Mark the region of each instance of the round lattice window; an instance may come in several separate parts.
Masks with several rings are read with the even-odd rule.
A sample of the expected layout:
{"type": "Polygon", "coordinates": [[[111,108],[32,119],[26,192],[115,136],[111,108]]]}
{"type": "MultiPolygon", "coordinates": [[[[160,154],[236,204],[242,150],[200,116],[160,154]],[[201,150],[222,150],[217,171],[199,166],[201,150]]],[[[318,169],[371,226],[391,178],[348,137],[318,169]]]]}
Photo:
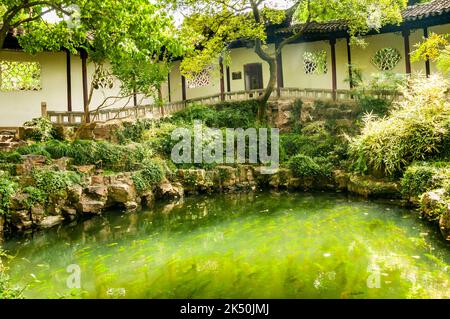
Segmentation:
{"type": "Polygon", "coordinates": [[[381,71],[390,71],[394,69],[400,61],[401,59],[401,54],[394,48],[383,48],[375,53],[374,57],[372,58],[372,62],[377,69],[381,71]]]}

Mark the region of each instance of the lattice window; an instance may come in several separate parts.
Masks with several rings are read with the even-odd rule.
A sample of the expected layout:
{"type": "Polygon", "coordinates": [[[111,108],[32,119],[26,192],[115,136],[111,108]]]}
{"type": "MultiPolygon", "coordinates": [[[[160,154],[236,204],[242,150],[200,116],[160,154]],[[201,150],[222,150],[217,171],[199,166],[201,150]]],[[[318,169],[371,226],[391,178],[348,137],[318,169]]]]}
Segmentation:
{"type": "Polygon", "coordinates": [[[315,74],[319,75],[321,74],[325,74],[328,72],[327,61],[327,52],[324,50],[318,50],[320,51],[309,52],[305,52],[303,56],[304,69],[306,74],[315,74]]]}
{"type": "Polygon", "coordinates": [[[210,67],[205,69],[191,78],[187,78],[187,87],[191,89],[204,87],[208,87],[211,83],[211,74],[212,68],[210,67]]]}
{"type": "Polygon", "coordinates": [[[36,91],[42,89],[41,84],[41,67],[39,63],[35,62],[4,61],[0,61],[0,75],[1,91],[36,91]]]}
{"type": "Polygon", "coordinates": [[[390,71],[394,69],[400,61],[401,59],[401,55],[396,48],[383,48],[375,53],[374,57],[372,58],[372,62],[375,67],[380,71],[390,71]]]}

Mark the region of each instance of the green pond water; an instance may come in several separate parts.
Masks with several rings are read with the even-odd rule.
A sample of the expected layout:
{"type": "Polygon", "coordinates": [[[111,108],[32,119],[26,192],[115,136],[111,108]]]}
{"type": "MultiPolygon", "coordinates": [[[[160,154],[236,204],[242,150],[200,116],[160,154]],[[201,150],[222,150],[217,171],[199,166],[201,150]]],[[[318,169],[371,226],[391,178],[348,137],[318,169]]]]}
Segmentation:
{"type": "Polygon", "coordinates": [[[9,264],[12,283],[27,288],[24,295],[28,298],[84,297],[89,298],[450,298],[450,246],[442,240],[438,229],[417,218],[417,213],[390,205],[375,203],[333,194],[273,193],[222,195],[192,197],[175,204],[160,204],[153,209],[133,214],[114,212],[92,219],[9,241],[4,245],[15,257],[9,264]],[[70,275],[67,271],[69,265],[79,265],[81,289],[69,288],[66,281],[70,275]]]}

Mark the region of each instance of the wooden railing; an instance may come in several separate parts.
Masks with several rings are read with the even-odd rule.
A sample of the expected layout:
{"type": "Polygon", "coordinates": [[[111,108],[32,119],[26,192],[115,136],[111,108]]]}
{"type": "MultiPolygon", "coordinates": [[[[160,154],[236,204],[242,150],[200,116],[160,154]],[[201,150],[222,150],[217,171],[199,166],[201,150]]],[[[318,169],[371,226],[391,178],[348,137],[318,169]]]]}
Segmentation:
{"type": "MultiPolygon", "coordinates": [[[[91,111],[90,116],[91,121],[106,121],[116,119],[159,119],[170,115],[194,104],[212,105],[225,101],[241,101],[255,99],[264,94],[264,89],[258,90],[229,92],[191,99],[184,101],[173,102],[162,105],[154,105],[132,106],[121,108],[108,108],[99,110],[91,111]]],[[[306,101],[324,100],[325,101],[349,102],[355,100],[354,92],[347,90],[309,89],[293,88],[281,88],[278,93],[276,89],[271,96],[271,100],[280,99],[295,99],[300,98],[306,101]]],[[[82,112],[63,112],[47,111],[46,103],[42,103],[42,116],[48,117],[52,123],[61,125],[74,126],[79,125],[85,122],[85,114],[82,112]]],[[[389,98],[389,94],[394,98],[394,93],[383,92],[383,98],[389,98]]],[[[377,97],[375,93],[366,92],[366,94],[377,97]]],[[[448,95],[450,99],[450,89],[448,95]]]]}

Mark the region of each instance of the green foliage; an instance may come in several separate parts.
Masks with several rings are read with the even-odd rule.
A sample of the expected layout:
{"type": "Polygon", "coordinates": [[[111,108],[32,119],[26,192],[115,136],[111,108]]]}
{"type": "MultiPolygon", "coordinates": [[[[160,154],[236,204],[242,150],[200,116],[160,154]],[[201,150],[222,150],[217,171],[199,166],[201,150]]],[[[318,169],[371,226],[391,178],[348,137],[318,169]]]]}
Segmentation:
{"type": "Polygon", "coordinates": [[[32,193],[31,195],[36,199],[42,199],[41,195],[42,196],[46,196],[46,201],[51,200],[52,198],[64,195],[67,191],[68,187],[74,184],[81,184],[81,176],[75,172],[69,171],[57,171],[46,168],[40,169],[34,169],[32,173],[33,183],[35,187],[34,189],[27,189],[32,193]],[[38,189],[39,191],[35,190],[38,189]]]}
{"type": "Polygon", "coordinates": [[[257,101],[243,101],[241,102],[226,102],[215,105],[214,107],[195,104],[181,111],[174,114],[171,119],[172,122],[177,123],[192,124],[194,120],[202,121],[206,126],[214,128],[244,128],[255,127],[255,121],[257,109],[257,101]]]}
{"type": "Polygon", "coordinates": [[[417,163],[408,167],[404,174],[402,181],[401,179],[402,194],[409,196],[418,196],[433,188],[435,186],[435,182],[433,179],[438,170],[433,166],[427,163],[417,163]]]}
{"type": "Polygon", "coordinates": [[[371,113],[375,115],[382,116],[387,115],[388,111],[389,111],[391,106],[392,106],[392,102],[389,100],[375,97],[371,96],[362,96],[358,99],[358,103],[363,113],[371,113]]]}
{"type": "Polygon", "coordinates": [[[436,75],[434,75],[428,79],[420,76],[409,80],[403,91],[404,99],[396,104],[395,110],[391,111],[388,117],[381,119],[368,114],[364,119],[364,127],[360,136],[352,139],[350,146],[350,152],[355,170],[364,173],[371,171],[381,171],[390,176],[401,174],[406,166],[414,162],[436,157],[443,154],[445,143],[447,138],[450,113],[450,104],[446,98],[446,92],[448,85],[448,81],[436,75]]]}
{"type": "Polygon", "coordinates": [[[24,124],[26,134],[25,134],[24,138],[27,139],[39,142],[47,141],[53,138],[53,126],[50,120],[46,118],[38,118],[32,120],[25,123],[24,124]]]}
{"type": "Polygon", "coordinates": [[[303,178],[318,177],[322,177],[329,176],[331,172],[330,173],[330,168],[327,164],[327,160],[322,158],[321,158],[319,163],[319,161],[308,156],[303,154],[298,154],[290,159],[289,163],[289,167],[292,171],[296,177],[303,178]]]}
{"type": "Polygon", "coordinates": [[[22,155],[40,155],[44,156],[48,158],[51,158],[51,154],[45,150],[45,144],[37,143],[36,144],[26,145],[28,146],[23,146],[17,149],[17,152],[22,155]]]}
{"type": "Polygon", "coordinates": [[[143,169],[132,176],[133,181],[138,192],[139,193],[143,193],[159,183],[164,179],[164,171],[162,167],[153,161],[148,160],[143,163],[143,169]]]}
{"type": "Polygon", "coordinates": [[[3,174],[1,175],[0,176],[0,215],[8,215],[9,211],[9,207],[12,196],[14,196],[16,192],[18,187],[17,183],[13,181],[9,178],[3,174]]]}
{"type": "Polygon", "coordinates": [[[23,194],[24,192],[27,196],[27,197],[24,202],[25,206],[28,210],[35,206],[37,204],[45,204],[48,198],[48,194],[45,193],[42,189],[32,186],[28,186],[23,189],[23,194]]]}
{"type": "Polygon", "coordinates": [[[107,61],[111,65],[113,76],[122,81],[121,86],[123,96],[131,94],[135,91],[148,95],[155,94],[158,87],[166,79],[169,65],[168,60],[173,57],[180,57],[184,51],[183,39],[179,37],[170,12],[166,8],[166,1],[159,0],[153,1],[139,0],[117,3],[111,0],[101,2],[89,0],[72,0],[24,1],[8,0],[1,3],[0,17],[2,21],[0,45],[3,46],[5,37],[11,28],[28,29],[18,38],[21,46],[26,52],[33,53],[45,51],[61,51],[67,48],[72,54],[77,54],[80,48],[86,50],[90,59],[99,64],[103,64],[107,61]],[[50,22],[44,20],[41,16],[44,11],[53,11],[61,20],[50,22]]]}
{"type": "Polygon", "coordinates": [[[431,33],[427,39],[423,42],[417,45],[415,51],[411,54],[412,61],[416,61],[423,60],[423,61],[430,60],[435,62],[440,70],[445,74],[450,72],[450,43],[448,39],[450,35],[439,35],[435,33],[431,33]]]}
{"type": "Polygon", "coordinates": [[[301,116],[303,105],[303,100],[301,99],[296,99],[293,104],[292,108],[293,122],[293,132],[297,133],[298,132],[301,130],[301,116]]]}
{"type": "Polygon", "coordinates": [[[120,130],[116,133],[120,144],[125,144],[130,142],[142,142],[144,135],[145,131],[152,127],[152,122],[147,120],[141,120],[139,119],[135,122],[130,123],[126,122],[123,124],[124,128],[120,130]]]}
{"type": "Polygon", "coordinates": [[[12,151],[14,152],[0,152],[0,162],[11,163],[18,164],[22,162],[22,158],[20,153],[16,151],[12,151]]]}

